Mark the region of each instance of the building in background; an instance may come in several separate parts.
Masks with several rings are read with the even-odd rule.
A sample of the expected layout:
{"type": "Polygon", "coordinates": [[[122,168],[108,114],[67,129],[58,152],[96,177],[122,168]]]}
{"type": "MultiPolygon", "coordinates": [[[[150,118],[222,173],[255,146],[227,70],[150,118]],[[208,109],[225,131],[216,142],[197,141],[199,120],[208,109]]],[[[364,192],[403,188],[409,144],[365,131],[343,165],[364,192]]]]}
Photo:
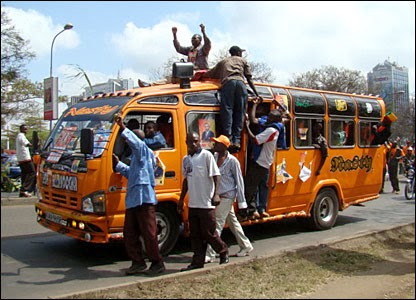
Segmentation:
{"type": "Polygon", "coordinates": [[[369,93],[375,94],[379,94],[384,100],[388,109],[388,110],[397,111],[401,108],[409,106],[409,89],[408,68],[399,66],[396,62],[390,62],[389,60],[385,60],[383,64],[377,64],[367,75],[368,89],[369,93]]]}
{"type": "Polygon", "coordinates": [[[84,92],[79,96],[72,96],[71,99],[71,105],[78,103],[81,99],[91,97],[89,96],[100,94],[117,92],[118,91],[130,89],[134,88],[134,81],[131,79],[108,79],[108,81],[103,83],[99,83],[94,85],[92,85],[92,93],[89,87],[86,87],[84,92]]]}

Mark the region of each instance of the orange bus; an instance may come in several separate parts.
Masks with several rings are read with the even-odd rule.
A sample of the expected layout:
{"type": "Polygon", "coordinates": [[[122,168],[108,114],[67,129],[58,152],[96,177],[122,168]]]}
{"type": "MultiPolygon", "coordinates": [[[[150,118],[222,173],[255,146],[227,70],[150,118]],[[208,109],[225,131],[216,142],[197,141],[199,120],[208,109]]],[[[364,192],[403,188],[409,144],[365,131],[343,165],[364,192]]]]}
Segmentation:
{"type": "MultiPolygon", "coordinates": [[[[157,214],[159,244],[162,254],[168,254],[174,246],[179,235],[189,233],[186,204],[183,215],[177,215],[176,207],[181,191],[182,179],[181,166],[182,158],[187,154],[186,135],[190,130],[202,133],[207,123],[217,137],[219,130],[220,83],[215,80],[192,81],[185,77],[178,83],[169,83],[93,96],[70,107],[62,114],[36,159],[38,174],[39,199],[35,204],[38,223],[51,230],[84,241],[94,243],[106,243],[123,240],[124,202],[127,179],[113,170],[112,157],[113,152],[123,160],[128,156],[128,149],[120,135],[119,126],[114,126],[114,114],[120,114],[126,122],[135,118],[142,128],[147,121],[151,120],[157,123],[166,140],[164,147],[157,150],[159,162],[156,191],[158,201],[157,214]]],[[[382,182],[383,162],[383,149],[378,145],[371,145],[371,128],[382,120],[386,113],[383,99],[373,96],[359,95],[284,86],[272,84],[255,83],[257,90],[264,99],[259,106],[264,113],[277,107],[274,100],[277,95],[290,114],[291,120],[285,124],[287,149],[277,149],[274,162],[270,169],[267,211],[270,217],[242,222],[243,226],[293,217],[318,230],[328,229],[334,226],[339,212],[352,205],[378,198],[382,182]],[[314,174],[321,158],[320,151],[312,146],[312,128],[317,121],[323,125],[323,133],[328,143],[328,156],[319,175],[314,174]]],[[[250,158],[248,136],[244,128],[242,136],[241,151],[232,154],[239,159],[244,175],[250,158]]],[[[210,149],[213,143],[202,141],[202,147],[210,149]]],[[[182,75],[181,71],[175,70],[176,74],[182,75]]],[[[248,110],[253,104],[249,101],[248,110]]]]}

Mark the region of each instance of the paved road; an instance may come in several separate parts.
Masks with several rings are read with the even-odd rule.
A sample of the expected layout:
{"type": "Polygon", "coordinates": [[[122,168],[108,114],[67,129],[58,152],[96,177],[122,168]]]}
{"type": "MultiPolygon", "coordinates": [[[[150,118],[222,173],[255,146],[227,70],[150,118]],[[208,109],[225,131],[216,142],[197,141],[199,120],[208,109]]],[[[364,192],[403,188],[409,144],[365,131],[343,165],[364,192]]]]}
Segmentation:
{"type": "MultiPolygon", "coordinates": [[[[121,270],[128,267],[130,263],[124,253],[122,245],[85,245],[60,234],[49,232],[36,223],[33,204],[16,206],[3,205],[2,199],[2,225],[1,299],[24,298],[55,298],[74,293],[118,285],[126,285],[155,279],[142,276],[124,277],[121,270]],[[12,224],[25,224],[20,226],[12,224]]],[[[352,206],[340,214],[335,227],[328,231],[312,232],[303,230],[292,219],[278,222],[246,227],[245,231],[255,248],[250,257],[238,258],[231,258],[230,264],[241,262],[256,257],[275,255],[283,251],[295,250],[301,247],[332,243],[344,239],[391,229],[415,222],[415,201],[405,200],[403,193],[399,195],[391,194],[381,194],[379,199],[364,203],[364,206],[352,206]]],[[[222,268],[217,263],[207,264],[205,269],[182,273],[177,271],[189,264],[192,254],[189,250],[189,240],[182,239],[171,254],[165,260],[168,272],[157,279],[187,275],[214,268],[222,268]]],[[[234,253],[239,249],[229,231],[224,231],[224,238],[230,246],[230,252],[234,253]]]]}

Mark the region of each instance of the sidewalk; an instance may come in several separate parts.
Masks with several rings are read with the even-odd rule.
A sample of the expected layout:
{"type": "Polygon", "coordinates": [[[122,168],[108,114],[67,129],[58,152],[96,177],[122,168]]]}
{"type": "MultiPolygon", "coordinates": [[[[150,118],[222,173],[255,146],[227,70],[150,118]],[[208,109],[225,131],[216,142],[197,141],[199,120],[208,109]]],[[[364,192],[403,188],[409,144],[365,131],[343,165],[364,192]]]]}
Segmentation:
{"type": "Polygon", "coordinates": [[[34,203],[38,200],[38,196],[26,197],[19,197],[19,192],[13,192],[9,193],[5,192],[1,192],[1,205],[30,205],[34,203]]]}

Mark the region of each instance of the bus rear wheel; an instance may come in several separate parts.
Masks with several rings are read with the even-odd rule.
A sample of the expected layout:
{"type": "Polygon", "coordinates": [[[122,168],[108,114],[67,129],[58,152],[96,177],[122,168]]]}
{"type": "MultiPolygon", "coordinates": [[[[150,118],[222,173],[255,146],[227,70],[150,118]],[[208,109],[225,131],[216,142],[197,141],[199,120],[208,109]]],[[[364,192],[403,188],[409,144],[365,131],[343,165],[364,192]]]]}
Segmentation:
{"type": "Polygon", "coordinates": [[[319,192],[315,200],[311,210],[311,216],[307,218],[298,218],[298,221],[302,224],[313,230],[325,230],[329,229],[333,227],[337,219],[339,206],[338,202],[338,198],[336,194],[333,190],[329,188],[325,188],[319,192]]]}

